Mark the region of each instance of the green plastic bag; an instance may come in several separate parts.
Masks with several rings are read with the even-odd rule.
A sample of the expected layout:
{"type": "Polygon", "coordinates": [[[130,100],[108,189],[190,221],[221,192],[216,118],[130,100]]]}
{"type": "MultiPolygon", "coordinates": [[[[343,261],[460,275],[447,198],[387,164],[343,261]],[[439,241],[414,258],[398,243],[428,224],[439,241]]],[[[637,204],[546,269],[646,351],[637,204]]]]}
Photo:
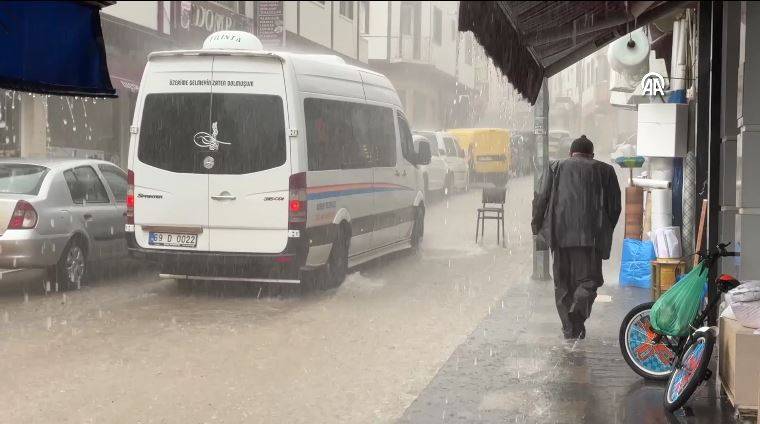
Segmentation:
{"type": "Polygon", "coordinates": [[[707,280],[707,274],[704,264],[700,263],[670,289],[665,292],[654,304],[650,313],[650,321],[653,327],[658,333],[670,336],[678,337],[686,335],[689,331],[690,326],[700,309],[707,280]]]}

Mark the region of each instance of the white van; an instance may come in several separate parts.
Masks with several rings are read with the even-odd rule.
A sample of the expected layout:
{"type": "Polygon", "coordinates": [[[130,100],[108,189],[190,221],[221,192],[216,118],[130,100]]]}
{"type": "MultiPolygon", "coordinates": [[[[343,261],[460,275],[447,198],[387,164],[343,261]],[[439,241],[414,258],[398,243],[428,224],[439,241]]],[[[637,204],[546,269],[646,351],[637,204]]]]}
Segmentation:
{"type": "Polygon", "coordinates": [[[430,163],[430,147],[425,143],[415,150],[398,95],[389,80],[381,74],[344,63],[339,57],[265,52],[257,38],[244,32],[225,31],[209,35],[202,50],[150,53],[141,83],[131,133],[128,177],[130,186],[126,232],[132,255],[160,262],[162,276],[184,281],[197,279],[340,285],[348,268],[391,252],[417,246],[423,234],[425,209],[422,182],[416,165],[430,163]]]}

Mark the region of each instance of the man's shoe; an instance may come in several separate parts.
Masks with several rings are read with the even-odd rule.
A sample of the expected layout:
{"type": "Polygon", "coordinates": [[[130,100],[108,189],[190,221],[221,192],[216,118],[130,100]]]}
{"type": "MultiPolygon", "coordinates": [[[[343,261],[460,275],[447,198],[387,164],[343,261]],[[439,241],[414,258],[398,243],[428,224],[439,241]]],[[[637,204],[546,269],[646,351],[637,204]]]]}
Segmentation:
{"type": "Polygon", "coordinates": [[[582,340],[585,339],[586,335],[586,331],[584,326],[578,334],[577,338],[582,340]]]}

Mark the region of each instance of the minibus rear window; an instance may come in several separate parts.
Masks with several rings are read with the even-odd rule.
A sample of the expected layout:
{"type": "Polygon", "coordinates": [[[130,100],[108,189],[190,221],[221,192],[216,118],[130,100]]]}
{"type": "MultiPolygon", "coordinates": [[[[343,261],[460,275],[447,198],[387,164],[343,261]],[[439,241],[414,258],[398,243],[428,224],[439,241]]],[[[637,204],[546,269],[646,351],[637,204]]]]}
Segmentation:
{"type": "Polygon", "coordinates": [[[181,173],[244,174],[273,168],[284,164],[286,159],[286,139],[282,99],[278,96],[224,93],[207,94],[201,93],[157,93],[146,96],[140,131],[138,158],[143,163],[169,171],[181,173]],[[209,168],[209,161],[204,160],[210,156],[214,158],[213,165],[209,168]]]}

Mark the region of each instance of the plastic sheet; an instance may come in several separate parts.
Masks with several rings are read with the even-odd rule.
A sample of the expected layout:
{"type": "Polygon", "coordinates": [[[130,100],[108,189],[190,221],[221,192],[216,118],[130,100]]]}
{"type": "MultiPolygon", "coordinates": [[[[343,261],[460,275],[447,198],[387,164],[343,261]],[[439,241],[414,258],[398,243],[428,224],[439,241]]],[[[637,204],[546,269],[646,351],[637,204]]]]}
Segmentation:
{"type": "Polygon", "coordinates": [[[669,189],[654,189],[650,191],[652,202],[652,230],[656,230],[664,227],[668,227],[672,226],[672,191],[669,189]]]}
{"type": "Polygon", "coordinates": [[[633,178],[632,181],[634,186],[650,189],[667,189],[671,187],[671,182],[666,180],[655,179],[641,178],[633,178]]]}
{"type": "Polygon", "coordinates": [[[650,241],[645,241],[634,239],[624,239],[621,260],[621,268],[619,277],[620,285],[624,287],[629,286],[647,288],[651,288],[651,261],[656,259],[653,243],[650,241]]]}
{"type": "Polygon", "coordinates": [[[654,244],[654,248],[657,258],[679,258],[683,256],[681,241],[680,227],[665,226],[652,231],[650,237],[654,244]]]}
{"type": "Polygon", "coordinates": [[[727,295],[727,300],[734,315],[739,323],[746,327],[760,329],[760,281],[753,281],[743,282],[740,286],[730,291],[727,295]]]}

